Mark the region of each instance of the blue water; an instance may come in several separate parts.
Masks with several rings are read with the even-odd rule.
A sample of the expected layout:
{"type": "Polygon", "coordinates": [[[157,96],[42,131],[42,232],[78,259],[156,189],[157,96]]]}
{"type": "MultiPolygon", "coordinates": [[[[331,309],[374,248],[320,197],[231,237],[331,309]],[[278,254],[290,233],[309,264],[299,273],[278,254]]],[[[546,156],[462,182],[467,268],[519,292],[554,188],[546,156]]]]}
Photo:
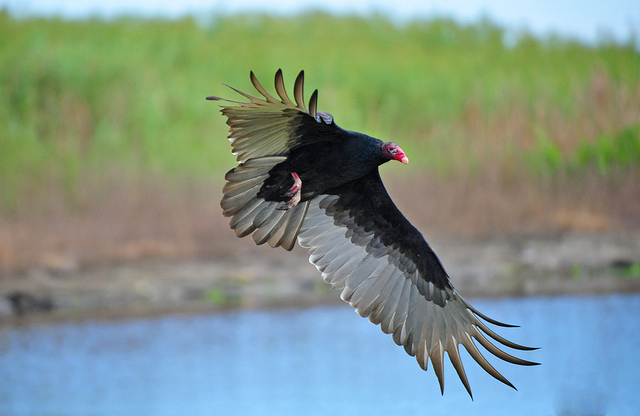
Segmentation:
{"type": "Polygon", "coordinates": [[[177,316],[120,322],[84,322],[16,329],[0,328],[0,415],[354,415],[445,415],[479,414],[502,415],[640,415],[640,295],[617,295],[609,296],[475,300],[471,303],[490,316],[522,325],[518,328],[498,330],[516,342],[543,347],[537,351],[518,355],[543,363],[537,367],[520,367],[489,359],[520,390],[514,391],[485,374],[467,355],[463,357],[474,395],[473,401],[467,396],[451,365],[446,366],[445,395],[441,397],[434,373],[421,371],[415,361],[375,326],[356,315],[350,307],[325,307],[300,310],[236,312],[203,316],[177,316]]]}

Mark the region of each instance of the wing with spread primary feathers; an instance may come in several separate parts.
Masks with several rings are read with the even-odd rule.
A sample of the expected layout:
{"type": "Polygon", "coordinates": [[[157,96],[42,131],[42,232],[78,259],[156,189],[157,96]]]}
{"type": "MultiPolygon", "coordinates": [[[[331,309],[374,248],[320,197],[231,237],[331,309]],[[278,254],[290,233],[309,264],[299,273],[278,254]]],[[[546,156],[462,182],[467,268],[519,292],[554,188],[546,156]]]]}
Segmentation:
{"type": "Polygon", "coordinates": [[[230,87],[250,101],[246,102],[233,101],[211,96],[206,99],[231,102],[238,105],[222,105],[222,113],[228,118],[227,123],[230,128],[229,141],[240,165],[227,173],[221,204],[225,216],[231,217],[231,226],[239,238],[253,233],[252,237],[257,244],[269,243],[273,247],[281,246],[289,251],[293,248],[308,205],[306,201],[289,210],[276,209],[279,203],[258,198],[258,194],[273,167],[285,160],[293,147],[318,141],[338,130],[329,114],[317,111],[317,89],[311,96],[308,109],[305,105],[303,91],[304,73],[300,72],[294,84],[294,103],[286,93],[281,70],[278,70],[275,77],[275,86],[279,99],[275,98],[266,91],[251,71],[250,77],[253,85],[264,98],[258,98],[230,87]]]}
{"type": "Polygon", "coordinates": [[[227,123],[230,128],[229,140],[232,144],[232,151],[237,157],[237,161],[243,163],[250,159],[266,156],[286,156],[291,148],[295,147],[303,140],[312,141],[312,137],[304,137],[297,134],[303,126],[311,128],[320,121],[317,109],[317,90],[314,91],[310,99],[309,108],[305,107],[303,90],[304,86],[304,72],[301,71],[295,81],[294,90],[295,103],[288,97],[284,85],[282,71],[278,70],[275,77],[275,87],[280,99],[275,98],[265,90],[251,71],[250,75],[252,83],[264,98],[255,97],[229,86],[233,90],[247,98],[250,102],[242,102],[225,99],[213,96],[206,98],[210,100],[219,100],[238,104],[239,106],[223,106],[222,114],[228,117],[227,123]]]}
{"type": "Polygon", "coordinates": [[[484,316],[464,300],[451,284],[443,266],[422,236],[397,209],[386,191],[377,170],[365,177],[313,199],[310,204],[298,238],[299,244],[310,252],[310,260],[322,274],[324,280],[335,288],[342,289],[341,298],[353,306],[360,315],[381,326],[383,332],[393,335],[394,341],[417,359],[420,366],[425,370],[430,359],[443,392],[444,386],[443,357],[446,352],[465,387],[471,396],[471,390],[459,355],[459,345],[463,345],[475,361],[493,377],[512,387],[514,386],[486,360],[475,344],[474,340],[497,357],[514,364],[527,365],[538,364],[517,358],[499,349],[486,336],[508,347],[523,350],[533,349],[510,342],[493,332],[481,319],[499,326],[510,326],[484,316]]]}

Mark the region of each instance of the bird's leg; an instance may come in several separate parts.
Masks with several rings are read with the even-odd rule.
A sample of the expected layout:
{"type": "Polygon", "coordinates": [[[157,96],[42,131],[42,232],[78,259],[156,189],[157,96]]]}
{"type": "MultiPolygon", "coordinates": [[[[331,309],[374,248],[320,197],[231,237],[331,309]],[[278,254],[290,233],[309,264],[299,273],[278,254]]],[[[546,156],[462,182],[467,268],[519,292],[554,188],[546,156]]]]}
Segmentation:
{"type": "Polygon", "coordinates": [[[292,197],[288,201],[284,201],[280,203],[277,207],[277,209],[282,210],[287,210],[296,206],[300,202],[301,198],[301,190],[302,182],[297,173],[293,172],[291,174],[294,180],[294,185],[283,195],[287,197],[292,197]]]}
{"type": "Polygon", "coordinates": [[[294,180],[294,183],[290,189],[285,195],[286,196],[292,196],[299,195],[300,193],[302,182],[297,173],[293,172],[291,174],[294,180]]]}

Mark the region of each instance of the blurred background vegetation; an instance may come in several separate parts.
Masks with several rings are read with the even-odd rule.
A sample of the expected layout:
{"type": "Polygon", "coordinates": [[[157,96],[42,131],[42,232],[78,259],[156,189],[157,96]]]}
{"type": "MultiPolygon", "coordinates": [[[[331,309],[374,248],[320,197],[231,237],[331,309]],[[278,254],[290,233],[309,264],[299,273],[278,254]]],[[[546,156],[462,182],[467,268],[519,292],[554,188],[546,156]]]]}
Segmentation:
{"type": "Polygon", "coordinates": [[[174,256],[224,253],[232,240],[218,205],[223,174],[235,164],[226,138],[227,127],[216,103],[204,101],[208,95],[238,98],[222,82],[252,93],[248,75],[252,69],[264,85],[271,86],[275,70],[282,68],[289,89],[299,71],[305,69],[306,95],[319,88],[319,108],[332,113],[340,126],[400,143],[412,160],[408,168],[393,165],[384,169],[392,193],[403,210],[423,231],[476,237],[565,230],[616,231],[640,228],[640,54],[634,39],[624,46],[604,40],[593,46],[557,37],[537,38],[525,32],[515,35],[485,19],[466,25],[445,19],[421,20],[398,25],[381,16],[344,18],[316,12],[290,17],[242,15],[213,18],[207,25],[188,17],[180,20],[94,19],[71,21],[54,18],[17,18],[1,10],[0,14],[0,273],[39,263],[86,263],[151,256],[174,256]]]}

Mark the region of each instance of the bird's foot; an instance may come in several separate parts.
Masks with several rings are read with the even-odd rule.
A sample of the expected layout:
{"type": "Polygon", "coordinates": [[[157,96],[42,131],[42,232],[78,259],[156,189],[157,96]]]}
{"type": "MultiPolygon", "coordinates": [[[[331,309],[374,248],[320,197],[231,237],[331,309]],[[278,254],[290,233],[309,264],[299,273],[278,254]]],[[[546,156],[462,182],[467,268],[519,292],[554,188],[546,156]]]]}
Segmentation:
{"type": "Polygon", "coordinates": [[[287,210],[296,206],[300,202],[301,198],[301,190],[302,182],[297,173],[293,172],[291,174],[294,180],[294,183],[290,190],[285,193],[285,196],[292,198],[287,201],[282,201],[277,207],[277,209],[282,210],[287,210]]]}
{"type": "Polygon", "coordinates": [[[293,172],[291,174],[294,180],[294,184],[293,185],[290,189],[285,195],[286,196],[294,196],[298,194],[299,196],[301,190],[302,182],[297,173],[293,172]]]}

